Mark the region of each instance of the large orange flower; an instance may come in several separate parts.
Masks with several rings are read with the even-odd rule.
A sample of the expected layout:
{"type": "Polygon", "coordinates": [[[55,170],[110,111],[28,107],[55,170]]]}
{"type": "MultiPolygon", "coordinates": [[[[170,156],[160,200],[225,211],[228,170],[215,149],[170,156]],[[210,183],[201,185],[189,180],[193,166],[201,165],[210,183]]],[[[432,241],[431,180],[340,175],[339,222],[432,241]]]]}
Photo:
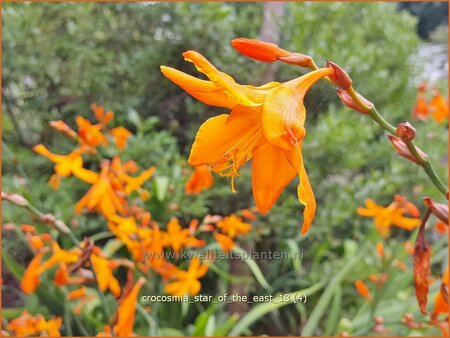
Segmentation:
{"type": "Polygon", "coordinates": [[[314,218],[316,203],[303,163],[301,148],[306,132],[304,127],[306,112],[303,99],[310,87],[321,78],[332,74],[334,70],[330,68],[320,69],[285,83],[271,82],[259,87],[237,84],[232,77],[218,70],[201,55],[193,50],[183,53],[186,60],[193,63],[199,71],[205,74],[211,81],[201,80],[172,68],[161,66],[163,74],[194,97],[209,105],[228,108],[232,110],[230,114],[224,114],[208,119],[199,129],[188,160],[189,164],[194,166],[207,165],[222,176],[231,176],[232,190],[234,191],[234,177],[239,175],[238,171],[248,160],[253,159],[252,166],[253,175],[252,180],[253,193],[257,207],[263,213],[267,213],[276,201],[283,190],[298,173],[300,180],[298,194],[300,202],[305,205],[302,233],[306,233],[314,218]]]}

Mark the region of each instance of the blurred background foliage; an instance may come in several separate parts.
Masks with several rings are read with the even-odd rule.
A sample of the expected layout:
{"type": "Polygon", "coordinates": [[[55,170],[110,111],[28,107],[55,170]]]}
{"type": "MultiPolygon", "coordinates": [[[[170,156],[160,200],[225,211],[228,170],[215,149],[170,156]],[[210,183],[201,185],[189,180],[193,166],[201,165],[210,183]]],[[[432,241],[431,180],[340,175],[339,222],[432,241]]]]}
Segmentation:
{"type": "MultiPolygon", "coordinates": [[[[196,130],[205,119],[224,111],[199,103],[163,77],[159,70],[161,63],[197,75],[193,66],[182,59],[181,52],[191,49],[199,51],[218,67],[241,83],[259,84],[270,74],[275,80],[284,81],[303,74],[301,69],[282,65],[275,67],[246,59],[233,50],[228,41],[237,37],[259,38],[266,15],[271,15],[263,3],[148,3],[7,3],[3,5],[3,100],[2,104],[3,148],[3,190],[22,194],[40,208],[70,223],[80,236],[96,233],[106,226],[93,219],[75,218],[73,206],[87,188],[70,179],[65,180],[58,191],[51,191],[47,183],[53,164],[32,152],[31,146],[41,142],[57,153],[67,153],[72,145],[48,126],[49,121],[61,119],[73,126],[76,113],[90,117],[90,103],[95,102],[115,112],[118,122],[135,133],[124,155],[145,167],[157,165],[156,179],[148,184],[153,196],[145,204],[161,225],[175,215],[185,221],[209,214],[227,215],[252,205],[250,171],[247,166],[237,180],[238,194],[232,194],[227,179],[216,177],[215,188],[195,197],[185,197],[183,188],[190,171],[186,161],[196,130]]],[[[426,194],[440,201],[440,196],[422,171],[396,155],[382,130],[366,117],[344,108],[328,83],[319,83],[307,96],[307,137],[304,143],[304,159],[318,203],[317,216],[309,233],[302,237],[299,232],[301,209],[296,198],[296,181],[291,184],[268,215],[259,217],[242,247],[292,252],[303,250],[304,258],[301,262],[271,261],[258,262],[274,293],[300,290],[337,276],[342,267],[348,265],[351,272],[341,277],[326,299],[321,298],[323,286],[303,304],[291,305],[254,315],[256,319],[241,322],[233,334],[333,334],[345,331],[351,334],[368,334],[372,324],[367,303],[356,294],[352,284],[356,278],[364,278],[378,268],[374,247],[379,238],[371,220],[359,218],[354,211],[369,197],[383,205],[389,204],[396,193],[405,195],[423,210],[421,199],[426,194]],[[365,251],[361,259],[349,265],[356,254],[365,251]],[[271,321],[260,321],[265,314],[271,321]]],[[[282,13],[277,22],[277,42],[283,49],[310,54],[321,67],[330,59],[345,68],[352,77],[357,90],[377,105],[379,111],[394,125],[410,119],[419,80],[427,80],[420,61],[415,57],[422,42],[417,33],[419,19],[389,3],[291,3],[280,3],[282,13]]],[[[227,334],[238,319],[227,313],[225,305],[204,305],[187,311],[166,304],[155,310],[159,327],[172,334],[227,334]],[[171,313],[182,313],[177,321],[170,320],[171,313]],[[233,324],[220,326],[226,317],[233,324]]],[[[418,315],[410,269],[408,273],[392,272],[391,291],[385,293],[374,313],[399,321],[407,310],[418,315]]],[[[416,143],[428,153],[441,177],[447,177],[447,132],[444,126],[429,122],[414,122],[418,134],[416,143]]],[[[214,294],[227,291],[230,282],[209,275],[202,290],[214,294]]],[[[29,222],[19,209],[4,205],[3,222],[29,222]]],[[[5,238],[2,248],[23,262],[28,260],[14,243],[14,238],[5,238]]],[[[388,242],[392,251],[399,250],[409,234],[398,230],[388,242]]],[[[419,332],[394,324],[390,329],[393,334],[436,334],[436,331],[419,332]]],[[[246,293],[266,294],[259,284],[250,281],[246,293]]],[[[427,39],[439,27],[427,26],[425,35],[427,39]]],[[[446,93],[446,81],[442,80],[436,84],[446,93]]],[[[22,300],[7,298],[13,307],[22,300]]],[[[443,265],[432,268],[439,277],[443,265]]],[[[410,268],[412,258],[403,257],[410,268]]]]}

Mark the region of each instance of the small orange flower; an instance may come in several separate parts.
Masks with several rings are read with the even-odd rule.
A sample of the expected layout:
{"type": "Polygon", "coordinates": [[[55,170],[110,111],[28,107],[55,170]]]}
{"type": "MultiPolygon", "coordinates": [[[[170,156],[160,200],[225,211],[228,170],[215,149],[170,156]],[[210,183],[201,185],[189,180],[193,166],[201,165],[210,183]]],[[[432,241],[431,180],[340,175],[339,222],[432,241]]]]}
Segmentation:
{"type": "Polygon", "coordinates": [[[441,221],[439,221],[435,224],[434,229],[435,231],[442,235],[447,233],[449,228],[448,224],[445,223],[441,221]]]}
{"type": "Polygon", "coordinates": [[[39,336],[44,335],[52,337],[59,337],[60,335],[59,330],[62,324],[62,320],[60,316],[46,321],[44,317],[40,314],[33,316],[26,311],[24,311],[19,317],[11,321],[8,325],[8,329],[12,331],[16,337],[35,336],[39,336]]]}
{"type": "Polygon", "coordinates": [[[23,292],[27,294],[33,293],[36,289],[40,282],[40,269],[43,252],[38,252],[29,264],[27,268],[24,273],[20,286],[23,292]]]}
{"type": "Polygon", "coordinates": [[[239,235],[248,233],[252,226],[251,224],[242,222],[240,218],[236,217],[235,215],[231,215],[231,216],[226,217],[216,223],[217,227],[221,229],[221,233],[222,232],[226,234],[230,237],[233,238],[239,235]]]}
{"type": "Polygon", "coordinates": [[[384,257],[385,252],[384,250],[384,246],[382,242],[378,242],[376,245],[376,251],[378,256],[380,257],[384,257]]]}
{"type": "Polygon", "coordinates": [[[435,303],[433,311],[431,315],[432,318],[436,318],[440,313],[443,313],[448,315],[449,311],[448,294],[448,290],[450,286],[449,275],[449,268],[448,266],[445,272],[442,277],[442,282],[440,290],[437,294],[435,298],[435,303]]]}
{"type": "Polygon", "coordinates": [[[53,182],[52,186],[55,188],[59,188],[59,179],[62,177],[67,177],[72,174],[81,180],[87,183],[94,183],[98,178],[98,174],[90,170],[83,168],[83,160],[81,156],[81,149],[77,149],[67,155],[59,155],[52,153],[42,144],[38,144],[32,148],[35,152],[47,158],[51,161],[55,163],[54,169],[56,174],[53,178],[53,182]]]}
{"type": "Polygon", "coordinates": [[[105,258],[97,255],[91,255],[91,261],[96,275],[99,288],[101,291],[105,291],[109,289],[116,298],[120,296],[121,291],[120,286],[118,280],[114,276],[112,270],[113,267],[112,262],[105,258]]]}
{"type": "Polygon", "coordinates": [[[356,280],[355,283],[355,287],[358,293],[364,298],[368,300],[370,300],[372,297],[368,288],[366,284],[361,280],[356,280]]]}
{"type": "Polygon", "coordinates": [[[214,236],[216,240],[219,244],[224,252],[228,252],[229,251],[235,247],[235,243],[233,240],[233,239],[226,235],[215,232],[214,231],[214,236]]]}
{"type": "Polygon", "coordinates": [[[76,122],[78,126],[78,134],[82,143],[87,146],[94,148],[101,145],[106,145],[107,141],[106,137],[102,134],[101,130],[103,125],[99,124],[93,125],[89,120],[79,116],[76,117],[76,122]]]}
{"type": "Polygon", "coordinates": [[[191,261],[189,267],[187,271],[179,270],[176,275],[176,280],[166,285],[165,291],[172,295],[177,296],[181,296],[189,294],[193,296],[194,295],[198,294],[201,288],[201,283],[197,280],[205,275],[209,267],[205,264],[201,265],[199,257],[194,257],[191,261]]]}
{"type": "Polygon", "coordinates": [[[256,216],[253,212],[248,209],[244,209],[240,211],[240,213],[242,216],[243,217],[250,221],[252,221],[256,220],[257,217],[256,216]]]}
{"type": "Polygon", "coordinates": [[[167,225],[167,232],[165,235],[164,245],[172,247],[172,248],[175,253],[179,253],[183,247],[200,247],[205,244],[205,240],[200,240],[191,235],[191,231],[187,228],[183,229],[176,218],[172,218],[167,225]]]}
{"type": "Polygon", "coordinates": [[[105,161],[101,165],[101,172],[97,179],[88,191],[76,205],[75,208],[76,213],[80,213],[84,208],[90,211],[96,210],[108,218],[116,214],[116,211],[123,213],[125,210],[120,200],[111,187],[111,182],[109,176],[109,170],[110,166],[109,162],[105,161]]]}
{"type": "Polygon", "coordinates": [[[199,166],[195,167],[194,171],[187,182],[185,186],[185,194],[199,194],[202,190],[206,190],[212,187],[214,180],[212,175],[206,165],[202,165],[204,166],[199,166]]]}
{"type": "Polygon", "coordinates": [[[109,111],[108,110],[107,112],[103,106],[99,106],[95,103],[92,103],[91,106],[92,111],[93,111],[96,118],[102,125],[105,125],[112,120],[114,116],[113,112],[109,111]]]}
{"type": "Polygon", "coordinates": [[[140,277],[128,295],[123,298],[117,310],[117,317],[118,319],[117,324],[114,325],[114,331],[118,336],[123,337],[127,337],[132,336],[133,332],[134,322],[137,300],[138,295],[141,288],[145,283],[145,278],[140,277]]]}
{"type": "Polygon", "coordinates": [[[114,138],[115,138],[115,142],[118,149],[123,149],[126,147],[127,143],[127,139],[132,135],[130,131],[127,129],[121,126],[114,128],[110,131],[114,138]]]}
{"type": "Polygon", "coordinates": [[[52,256],[41,265],[38,271],[42,273],[57,264],[62,264],[66,265],[71,263],[75,263],[79,259],[81,252],[78,248],[70,251],[62,249],[60,247],[56,241],[53,241],[51,246],[52,248],[52,256]]]}
{"type": "Polygon", "coordinates": [[[429,114],[429,108],[424,93],[420,92],[419,91],[415,105],[413,109],[413,117],[414,117],[421,120],[425,120],[428,118],[429,114]]]}
{"type": "Polygon", "coordinates": [[[408,218],[403,216],[404,210],[395,203],[391,203],[388,207],[384,207],[376,204],[372,199],[367,199],[365,203],[367,208],[363,208],[359,207],[356,209],[358,214],[364,217],[370,217],[374,218],[376,228],[382,237],[388,237],[390,232],[390,228],[394,225],[403,229],[410,231],[419,226],[421,222],[420,219],[414,218],[408,218]]]}
{"type": "Polygon", "coordinates": [[[445,99],[440,93],[438,89],[435,89],[431,100],[429,105],[429,109],[431,113],[434,120],[439,123],[442,123],[448,120],[449,110],[448,104],[447,103],[445,99]]]}

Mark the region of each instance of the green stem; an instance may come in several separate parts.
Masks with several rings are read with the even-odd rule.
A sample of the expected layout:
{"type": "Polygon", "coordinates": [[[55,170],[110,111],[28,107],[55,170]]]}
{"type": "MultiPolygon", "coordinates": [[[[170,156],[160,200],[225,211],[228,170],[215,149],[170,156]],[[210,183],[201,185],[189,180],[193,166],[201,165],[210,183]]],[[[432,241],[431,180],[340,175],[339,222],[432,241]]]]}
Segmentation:
{"type": "MultiPolygon", "coordinates": [[[[417,159],[418,165],[422,167],[425,172],[437,189],[445,196],[447,192],[447,187],[445,186],[437,175],[428,159],[423,157],[419,154],[418,149],[412,141],[405,142],[405,143],[413,156],[417,159]]],[[[396,128],[389,123],[382,117],[374,106],[368,113],[369,116],[383,128],[391,133],[391,134],[396,135],[396,128]]]]}

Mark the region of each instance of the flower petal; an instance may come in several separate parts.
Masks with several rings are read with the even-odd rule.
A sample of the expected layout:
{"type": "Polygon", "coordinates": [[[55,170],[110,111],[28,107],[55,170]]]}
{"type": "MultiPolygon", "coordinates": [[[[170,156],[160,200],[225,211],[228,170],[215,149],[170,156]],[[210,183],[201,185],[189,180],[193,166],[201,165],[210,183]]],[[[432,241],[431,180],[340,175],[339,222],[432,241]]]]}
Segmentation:
{"type": "Polygon", "coordinates": [[[252,168],[252,184],[253,194],[256,205],[262,214],[267,213],[276,201],[285,187],[290,183],[297,173],[296,169],[289,163],[284,153],[281,149],[275,147],[268,143],[267,143],[257,148],[253,153],[252,168]]]}
{"type": "Polygon", "coordinates": [[[302,147],[302,143],[300,142],[290,151],[285,153],[288,160],[291,165],[296,168],[300,181],[297,190],[299,202],[305,206],[303,213],[303,222],[301,231],[303,235],[307,232],[314,219],[316,208],[316,203],[314,193],[310,184],[305,167],[304,166],[303,159],[301,151],[302,147]]]}
{"type": "Polygon", "coordinates": [[[207,105],[232,109],[235,105],[235,102],[228,97],[225,90],[219,87],[211,81],[202,80],[170,67],[161,66],[162,73],[170,80],[179,86],[193,97],[207,105]]]}

